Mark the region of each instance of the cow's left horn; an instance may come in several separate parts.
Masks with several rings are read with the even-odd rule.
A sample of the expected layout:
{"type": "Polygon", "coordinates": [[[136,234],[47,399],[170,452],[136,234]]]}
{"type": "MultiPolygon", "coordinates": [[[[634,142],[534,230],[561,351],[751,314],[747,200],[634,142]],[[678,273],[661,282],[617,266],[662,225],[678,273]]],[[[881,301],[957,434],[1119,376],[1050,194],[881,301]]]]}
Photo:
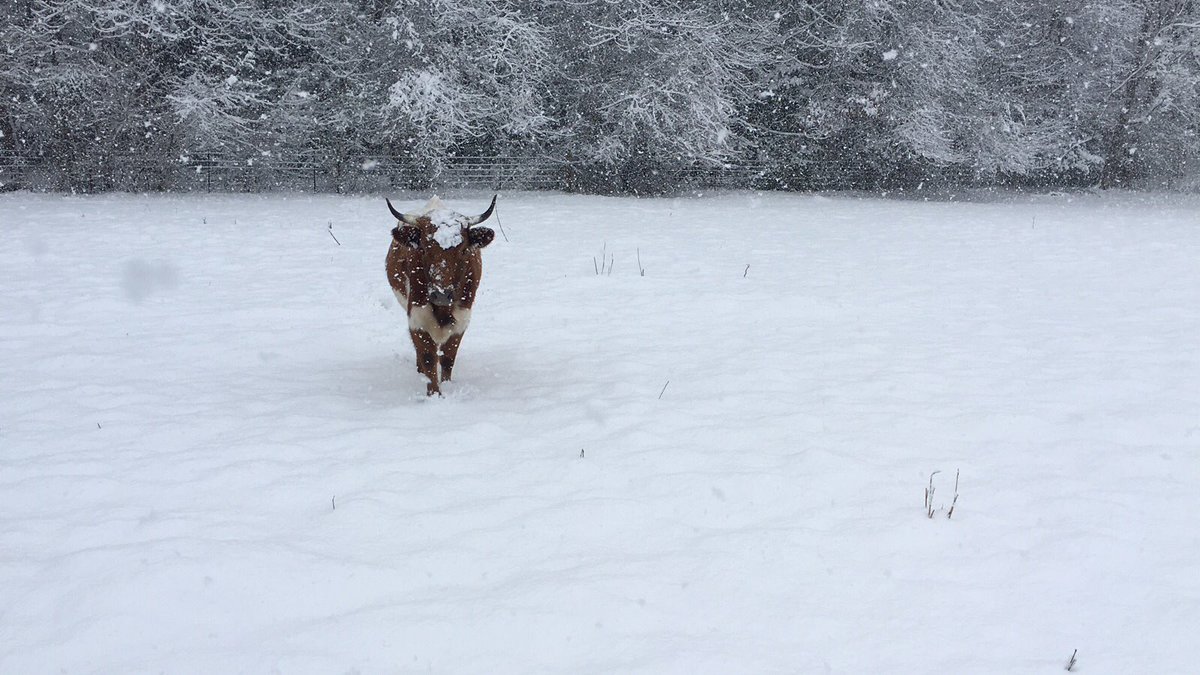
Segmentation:
{"type": "Polygon", "coordinates": [[[413,225],[417,225],[417,217],[402,213],[396,210],[391,204],[389,199],[385,198],[388,207],[393,216],[398,220],[406,224],[413,225]]]}
{"type": "Polygon", "coordinates": [[[497,196],[494,195],[488,208],[486,211],[479,215],[474,217],[468,218],[467,226],[470,227],[477,225],[487,220],[492,214],[495,207],[497,196]]]}

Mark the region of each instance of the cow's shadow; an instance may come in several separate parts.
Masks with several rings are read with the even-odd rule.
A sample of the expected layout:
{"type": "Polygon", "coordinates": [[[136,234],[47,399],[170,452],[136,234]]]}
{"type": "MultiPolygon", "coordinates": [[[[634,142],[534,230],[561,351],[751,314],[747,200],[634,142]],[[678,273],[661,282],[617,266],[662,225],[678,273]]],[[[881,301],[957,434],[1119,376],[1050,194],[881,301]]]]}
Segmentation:
{"type": "Polygon", "coordinates": [[[425,395],[426,379],[416,371],[415,356],[411,350],[388,348],[366,358],[354,359],[349,358],[321,365],[313,377],[325,391],[345,402],[370,408],[384,410],[436,400],[453,401],[509,401],[523,396],[543,379],[542,371],[553,368],[551,364],[535,360],[534,356],[515,348],[480,348],[461,353],[451,382],[441,384],[444,396],[430,398],[425,395]]]}

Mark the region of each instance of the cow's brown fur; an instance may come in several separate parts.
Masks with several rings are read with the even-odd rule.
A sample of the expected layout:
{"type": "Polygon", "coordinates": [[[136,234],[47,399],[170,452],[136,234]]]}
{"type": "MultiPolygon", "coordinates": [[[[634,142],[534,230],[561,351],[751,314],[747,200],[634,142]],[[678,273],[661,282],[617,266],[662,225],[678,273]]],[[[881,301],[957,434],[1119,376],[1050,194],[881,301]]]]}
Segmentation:
{"type": "MultiPolygon", "coordinates": [[[[445,249],[433,239],[437,228],[427,213],[415,217],[412,226],[400,221],[392,233],[393,238],[386,260],[386,271],[389,284],[404,307],[409,318],[409,331],[416,353],[417,370],[427,378],[427,395],[440,394],[439,382],[450,381],[461,339],[469,322],[482,274],[481,249],[489,244],[495,233],[487,227],[461,227],[461,244],[445,249]],[[437,289],[453,290],[447,305],[434,302],[437,289]]],[[[441,205],[434,199],[429,204],[441,205]]],[[[447,303],[444,295],[441,303],[447,303]]]]}

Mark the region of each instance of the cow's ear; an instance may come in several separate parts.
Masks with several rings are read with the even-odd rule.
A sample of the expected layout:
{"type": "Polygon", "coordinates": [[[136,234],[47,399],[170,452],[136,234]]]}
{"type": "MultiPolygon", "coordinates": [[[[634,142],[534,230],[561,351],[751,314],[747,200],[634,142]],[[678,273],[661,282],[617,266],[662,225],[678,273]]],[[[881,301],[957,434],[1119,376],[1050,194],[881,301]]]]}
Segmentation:
{"type": "Polygon", "coordinates": [[[407,225],[393,228],[392,233],[393,238],[399,245],[414,249],[418,248],[420,239],[420,231],[415,226],[407,225]]]}
{"type": "Polygon", "coordinates": [[[467,242],[478,250],[492,243],[492,239],[496,239],[496,231],[490,227],[473,227],[467,230],[467,242]]]}
{"type": "Polygon", "coordinates": [[[468,242],[473,248],[481,249],[489,245],[493,241],[495,234],[491,228],[485,227],[473,227],[468,230],[468,242]]]}

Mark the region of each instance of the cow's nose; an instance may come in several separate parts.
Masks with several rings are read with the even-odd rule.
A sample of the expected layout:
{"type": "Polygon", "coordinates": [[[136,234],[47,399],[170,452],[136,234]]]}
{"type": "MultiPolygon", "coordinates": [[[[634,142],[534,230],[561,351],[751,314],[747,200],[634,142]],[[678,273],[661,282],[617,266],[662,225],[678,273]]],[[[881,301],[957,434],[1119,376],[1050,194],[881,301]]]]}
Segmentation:
{"type": "Polygon", "coordinates": [[[433,305],[440,306],[450,306],[453,302],[453,293],[452,289],[442,289],[437,287],[430,289],[429,296],[430,301],[433,305]]]}

